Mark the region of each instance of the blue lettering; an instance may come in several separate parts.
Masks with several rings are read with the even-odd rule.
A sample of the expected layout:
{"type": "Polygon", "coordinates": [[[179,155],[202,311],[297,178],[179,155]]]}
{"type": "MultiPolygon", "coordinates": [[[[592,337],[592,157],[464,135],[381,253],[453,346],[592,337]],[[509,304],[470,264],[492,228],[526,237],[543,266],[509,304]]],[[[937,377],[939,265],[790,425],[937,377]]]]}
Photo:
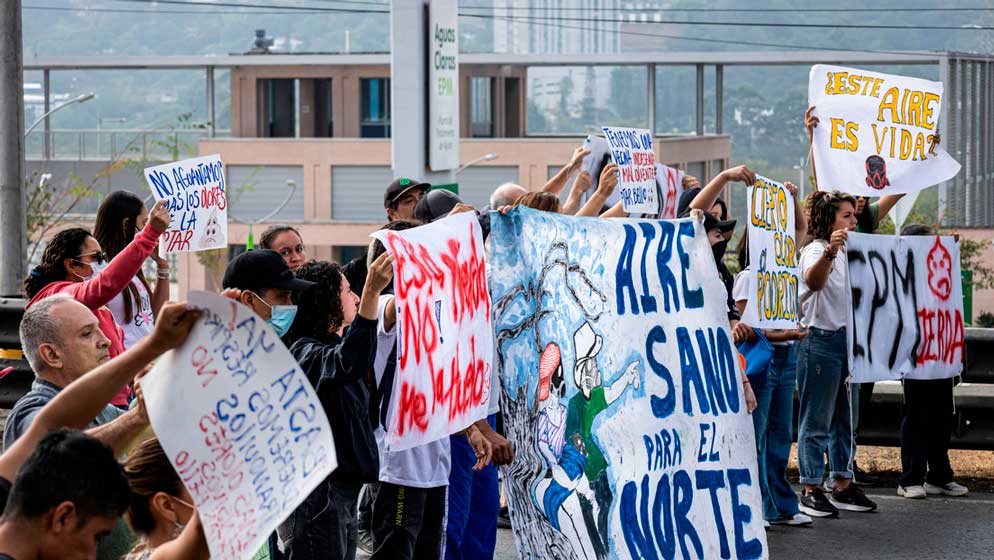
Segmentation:
{"type": "Polygon", "coordinates": [[[683,244],[679,241],[681,237],[694,237],[694,225],[692,221],[680,222],[679,233],[677,237],[676,243],[683,270],[682,286],[683,298],[686,307],[691,309],[703,307],[703,290],[700,286],[695,290],[690,290],[687,281],[687,272],[690,268],[690,259],[684,248],[683,244]]]}
{"type": "Polygon", "coordinates": [[[617,310],[619,315],[625,315],[624,291],[628,289],[632,310],[632,314],[636,315],[640,313],[636,299],[636,293],[632,276],[632,261],[634,256],[636,237],[636,231],[631,225],[624,225],[625,237],[624,242],[616,269],[616,288],[617,310]]]}
{"type": "Polygon", "coordinates": [[[696,486],[698,490],[705,489],[709,491],[716,527],[716,531],[719,537],[720,553],[721,558],[726,559],[730,558],[730,551],[725,528],[721,513],[721,509],[717,494],[717,490],[725,487],[724,475],[721,470],[699,470],[695,472],[696,486]]]}
{"type": "Polygon", "coordinates": [[[691,386],[693,386],[701,413],[706,415],[710,410],[708,400],[697,363],[697,359],[694,351],[689,333],[686,327],[677,327],[677,336],[681,367],[682,396],[684,413],[693,417],[693,408],[690,394],[691,386]]]}
{"type": "Polygon", "coordinates": [[[676,530],[683,558],[690,558],[686,543],[686,537],[690,538],[699,559],[704,557],[702,544],[694,526],[687,517],[692,507],[693,499],[693,489],[691,480],[686,471],[680,470],[675,473],[673,481],[674,489],[674,509],[676,530]]]}
{"type": "Polygon", "coordinates": [[[646,344],[646,357],[652,371],[664,381],[667,388],[664,397],[658,396],[655,391],[650,395],[650,404],[654,417],[662,419],[667,418],[674,411],[676,404],[675,389],[671,374],[666,366],[655,358],[653,347],[657,343],[661,344],[666,342],[665,332],[661,326],[657,325],[650,330],[646,344]]]}
{"type": "Polygon", "coordinates": [[[736,554],[738,558],[750,560],[760,558],[763,551],[761,542],[755,538],[745,541],[744,536],[744,526],[750,522],[752,518],[751,508],[744,504],[740,504],[738,486],[752,486],[751,477],[748,469],[728,469],[727,473],[731,496],[732,506],[733,528],[735,543],[736,554]]]}

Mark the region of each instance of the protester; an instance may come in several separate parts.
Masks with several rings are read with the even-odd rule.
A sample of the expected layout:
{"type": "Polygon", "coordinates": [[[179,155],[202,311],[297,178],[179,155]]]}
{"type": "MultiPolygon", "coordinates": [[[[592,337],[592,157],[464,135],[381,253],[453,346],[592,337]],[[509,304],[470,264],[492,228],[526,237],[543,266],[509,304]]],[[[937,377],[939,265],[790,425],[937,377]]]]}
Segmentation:
{"type": "Polygon", "coordinates": [[[694,175],[685,174],[681,181],[682,187],[685,190],[695,189],[700,187],[700,183],[697,177],[693,176],[694,175]]]}
{"type": "Polygon", "coordinates": [[[156,438],[140,443],[130,454],[124,465],[124,472],[133,495],[132,501],[124,515],[128,524],[142,538],[135,548],[124,560],[167,560],[208,559],[210,554],[204,533],[192,499],[156,438]]]}
{"type": "MultiPolygon", "coordinates": [[[[0,513],[6,503],[12,481],[17,472],[32,453],[40,440],[50,431],[61,428],[83,429],[103,410],[122,384],[132,378],[152,361],[166,351],[182,344],[200,315],[199,311],[189,309],[185,303],[167,303],[162,308],[153,333],[119,356],[104,363],[80,377],[61,391],[38,411],[23,434],[0,455],[0,513]]],[[[39,314],[46,313],[47,301],[24,314],[29,324],[26,328],[22,319],[21,332],[36,330],[30,324],[37,322],[39,314]]],[[[108,433],[96,434],[105,443],[109,442],[108,433]]],[[[22,341],[32,339],[22,334],[22,341]]],[[[55,296],[56,301],[67,296],[55,296]]]]}
{"type": "MultiPolygon", "coordinates": [[[[55,235],[46,248],[40,265],[35,267],[23,282],[25,295],[29,298],[26,309],[48,296],[59,293],[66,293],[93,311],[99,320],[100,330],[109,342],[108,355],[113,358],[124,351],[123,335],[107,305],[131,284],[144,262],[156,248],[158,238],[168,227],[171,219],[164,202],[160,201],[155,204],[143,229],[120,253],[107,264],[107,259],[98,241],[82,228],[70,228],[55,235]]],[[[123,407],[127,406],[130,389],[126,385],[111,403],[123,407]]]]}
{"type": "Polygon", "coordinates": [[[522,197],[526,195],[529,191],[523,187],[514,183],[504,183],[494,190],[489,199],[489,209],[496,210],[506,206],[510,206],[514,204],[522,197]]]}
{"type": "Polygon", "coordinates": [[[355,295],[336,263],[309,261],[296,270],[299,277],[314,285],[311,289],[298,293],[294,298],[300,313],[286,337],[291,352],[314,387],[328,418],[336,444],[337,469],[320,484],[277,530],[288,560],[313,558],[355,558],[357,542],[356,508],[362,483],[376,482],[379,473],[378,452],[370,424],[366,375],[376,349],[376,312],[379,295],[393,277],[392,257],[385,255],[371,263],[361,299],[355,295]]]}
{"type": "MultiPolygon", "coordinates": [[[[787,469],[793,435],[793,401],[796,382],[796,350],[795,341],[803,339],[808,334],[803,330],[765,330],[761,332],[773,346],[773,353],[764,384],[752,386],[758,405],[752,416],[756,435],[757,449],[758,476],[763,499],[764,518],[769,523],[795,526],[810,525],[813,519],[799,511],[799,501],[787,478],[787,469]]],[[[748,231],[743,231],[737,250],[740,271],[735,278],[733,297],[740,314],[744,314],[752,289],[750,282],[755,273],[750,265],[748,231]]],[[[797,239],[802,239],[807,229],[806,217],[797,194],[797,187],[789,182],[783,185],[794,196],[795,234],[797,239]]]]}
{"type": "MultiPolygon", "coordinates": [[[[25,311],[19,329],[21,343],[24,354],[35,375],[30,391],[17,400],[7,419],[3,437],[4,449],[10,449],[14,442],[26,432],[43,407],[55,398],[58,393],[88,372],[111,359],[109,352],[110,343],[101,330],[99,319],[85,306],[63,292],[39,300],[25,311]]],[[[119,450],[142,432],[148,422],[142,405],[126,412],[107,404],[90,424],[93,434],[119,450]]]]}
{"type": "MultiPolygon", "coordinates": [[[[156,281],[154,289],[149,285],[140,267],[126,289],[111,299],[106,305],[124,334],[123,342],[124,348],[129,348],[142,338],[150,334],[159,310],[169,297],[169,262],[153,250],[150,257],[156,262],[156,281]]],[[[142,200],[131,192],[121,190],[110,193],[101,204],[97,213],[93,234],[108,259],[113,259],[124,251],[144,228],[149,219],[149,214],[142,200]]]]}
{"type": "Polygon", "coordinates": [[[533,192],[521,197],[513,206],[523,206],[542,211],[556,213],[560,213],[561,207],[559,198],[554,194],[546,192],[533,192]]]}
{"type": "Polygon", "coordinates": [[[263,232],[260,238],[260,244],[262,248],[277,251],[291,269],[296,269],[308,259],[301,235],[296,229],[288,225],[276,225],[268,228],[263,232]]]}
{"type": "Polygon", "coordinates": [[[248,251],[239,255],[229,263],[222,281],[225,295],[241,302],[269,324],[280,338],[286,335],[294,321],[298,309],[292,300],[293,293],[307,290],[313,287],[315,283],[295,278],[293,272],[279,254],[274,251],[265,249],[248,251]]]}
{"type": "Polygon", "coordinates": [[[17,473],[0,524],[0,560],[63,560],[69,558],[96,558],[98,541],[112,530],[130,502],[130,490],[112,451],[94,438],[73,430],[58,430],[43,437],[17,473]]]}
{"type": "Polygon", "coordinates": [[[808,237],[801,251],[799,297],[803,325],[810,333],[798,346],[797,383],[800,402],[798,444],[800,481],[805,487],[800,507],[803,512],[816,517],[837,516],[839,508],[854,511],[872,511],[877,507],[852,481],[851,461],[855,454],[852,420],[855,412],[851,403],[858,396],[858,387],[850,384],[848,378],[846,326],[849,310],[847,257],[844,247],[848,232],[856,227],[855,197],[836,191],[816,191],[807,198],[808,237]],[[829,456],[830,478],[835,480],[831,498],[826,497],[820,485],[824,475],[824,456],[827,450],[829,456]]]}
{"type": "MultiPolygon", "coordinates": [[[[954,481],[948,454],[951,435],[955,424],[953,396],[955,378],[929,380],[919,379],[903,379],[904,407],[901,428],[901,449],[902,471],[896,495],[912,499],[921,499],[928,495],[965,496],[970,490],[954,481]]],[[[926,236],[936,235],[932,228],[917,223],[903,227],[901,236],[919,235],[926,236]]]]}

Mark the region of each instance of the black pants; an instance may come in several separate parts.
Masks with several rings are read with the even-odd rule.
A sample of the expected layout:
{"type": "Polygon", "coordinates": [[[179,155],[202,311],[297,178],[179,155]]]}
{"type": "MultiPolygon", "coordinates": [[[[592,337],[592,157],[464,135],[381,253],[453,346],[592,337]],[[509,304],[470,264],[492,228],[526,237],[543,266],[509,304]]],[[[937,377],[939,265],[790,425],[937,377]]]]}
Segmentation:
{"type": "Polygon", "coordinates": [[[859,436],[863,423],[863,419],[870,406],[872,399],[874,383],[862,383],[858,385],[859,392],[857,401],[858,405],[856,409],[856,422],[855,429],[857,440],[859,444],[859,436]]]}
{"type": "Polygon", "coordinates": [[[953,475],[948,456],[948,452],[954,421],[952,396],[953,392],[953,379],[927,380],[909,380],[904,381],[904,408],[901,429],[901,442],[902,474],[899,481],[902,486],[918,486],[926,482],[940,486],[953,481],[953,475]]]}
{"type": "Polygon", "coordinates": [[[284,557],[288,560],[354,560],[356,555],[357,537],[356,511],[361,484],[334,482],[325,479],[278,528],[277,532],[284,545],[284,557]]]}
{"type": "Polygon", "coordinates": [[[370,560],[435,560],[441,558],[446,508],[446,487],[417,488],[380,482],[373,498],[372,512],[373,552],[370,560]]]}

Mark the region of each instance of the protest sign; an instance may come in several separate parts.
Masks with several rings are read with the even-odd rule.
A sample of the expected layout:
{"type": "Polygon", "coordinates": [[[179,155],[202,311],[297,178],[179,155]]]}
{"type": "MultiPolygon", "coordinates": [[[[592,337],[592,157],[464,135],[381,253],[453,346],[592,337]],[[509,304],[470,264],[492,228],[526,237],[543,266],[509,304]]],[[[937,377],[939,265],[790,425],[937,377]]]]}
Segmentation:
{"type": "Polygon", "coordinates": [[[895,236],[849,233],[846,246],[852,305],[847,331],[849,336],[849,362],[853,381],[858,383],[905,378],[914,379],[936,379],[954,377],[963,371],[964,343],[963,303],[959,245],[952,237],[924,236],[895,236]]]}
{"type": "Polygon", "coordinates": [[[809,83],[809,105],[815,107],[814,115],[819,118],[819,124],[813,131],[813,146],[817,183],[819,190],[840,190],[858,196],[878,197],[883,195],[914,192],[952,178],[961,167],[940,145],[938,121],[943,100],[943,83],[830,65],[816,65],[811,68],[809,83]]]}
{"type": "Polygon", "coordinates": [[[250,309],[233,300],[208,292],[191,292],[188,299],[191,306],[204,309],[204,314],[182,346],[164,355],[142,382],[150,422],[178,475],[197,506],[212,558],[220,560],[251,558],[275,529],[337,465],[331,430],[324,411],[308,379],[273,330],[250,309]]]}
{"type": "Polygon", "coordinates": [[[170,226],[161,237],[161,248],[163,253],[190,252],[212,249],[227,248],[227,190],[223,165],[218,154],[149,167],[144,170],[146,180],[156,200],[166,200],[172,219],[170,226]]]}
{"type": "Polygon", "coordinates": [[[402,450],[446,437],[485,417],[489,401],[493,350],[493,335],[481,227],[474,212],[465,212],[417,228],[401,231],[382,230],[372,233],[394,257],[394,280],[397,314],[397,371],[387,416],[386,445],[392,450],[402,450]]]}
{"type": "Polygon", "coordinates": [[[633,128],[603,127],[606,139],[610,148],[613,161],[617,164],[619,179],[617,188],[625,211],[631,213],[657,213],[659,209],[656,190],[656,165],[652,142],[652,135],[649,130],[633,128]]]}
{"type": "Polygon", "coordinates": [[[780,183],[757,175],[755,184],[749,187],[747,194],[750,204],[750,217],[747,229],[749,249],[749,297],[742,321],[752,327],[767,329],[795,329],[798,325],[798,249],[795,226],[795,204],[793,195],[780,183]]]}
{"type": "Polygon", "coordinates": [[[494,214],[490,241],[494,274],[491,283],[505,431],[515,450],[514,462],[503,472],[519,556],[523,558],[673,558],[677,547],[685,558],[766,558],[768,554],[763,526],[754,429],[744,398],[741,366],[734,349],[725,306],[726,299],[703,227],[692,219],[669,221],[631,220],[614,221],[565,216],[518,207],[505,216],[494,214]]]}
{"type": "Polygon", "coordinates": [[[656,171],[657,191],[660,196],[660,209],[658,217],[664,219],[672,219],[677,217],[677,211],[679,199],[683,192],[683,178],[686,174],[681,170],[656,163],[656,171]]]}

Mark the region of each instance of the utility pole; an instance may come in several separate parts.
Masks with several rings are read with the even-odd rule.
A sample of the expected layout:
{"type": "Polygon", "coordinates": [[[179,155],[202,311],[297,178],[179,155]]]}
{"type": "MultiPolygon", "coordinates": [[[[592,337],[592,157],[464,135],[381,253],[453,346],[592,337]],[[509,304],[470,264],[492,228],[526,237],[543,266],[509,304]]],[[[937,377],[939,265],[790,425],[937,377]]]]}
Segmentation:
{"type": "Polygon", "coordinates": [[[24,185],[24,135],[21,0],[6,0],[4,9],[0,9],[0,140],[0,216],[0,296],[13,296],[20,292],[21,279],[26,271],[26,227],[24,185]]]}

